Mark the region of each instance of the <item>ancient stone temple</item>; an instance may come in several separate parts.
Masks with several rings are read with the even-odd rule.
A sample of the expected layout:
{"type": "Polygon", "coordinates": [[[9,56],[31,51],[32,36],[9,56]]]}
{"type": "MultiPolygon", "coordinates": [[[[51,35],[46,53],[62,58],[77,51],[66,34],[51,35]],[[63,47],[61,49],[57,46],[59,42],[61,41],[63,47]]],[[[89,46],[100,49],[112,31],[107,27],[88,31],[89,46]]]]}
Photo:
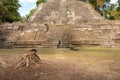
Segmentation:
{"type": "Polygon", "coordinates": [[[12,30],[7,39],[8,42],[13,44],[15,47],[42,47],[40,46],[47,47],[56,46],[58,40],[61,40],[63,46],[69,46],[69,44],[71,44],[77,46],[93,46],[112,47],[120,47],[120,21],[116,20],[107,20],[102,17],[99,13],[94,10],[94,8],[89,4],[91,3],[86,3],[79,0],[50,0],[46,3],[44,3],[40,4],[33,15],[34,16],[31,16],[27,22],[20,23],[20,25],[19,25],[16,23],[11,24],[8,26],[6,26],[6,30],[7,29],[11,27],[12,30]]]}
{"type": "Polygon", "coordinates": [[[38,8],[33,16],[29,19],[30,21],[41,22],[48,22],[52,21],[56,23],[57,24],[65,24],[63,25],[72,24],[76,24],[80,22],[81,21],[85,20],[98,19],[103,19],[105,18],[101,17],[101,15],[94,10],[92,6],[88,3],[83,2],[79,0],[80,1],[76,0],[49,0],[48,2],[44,4],[40,4],[38,7],[38,8]]]}

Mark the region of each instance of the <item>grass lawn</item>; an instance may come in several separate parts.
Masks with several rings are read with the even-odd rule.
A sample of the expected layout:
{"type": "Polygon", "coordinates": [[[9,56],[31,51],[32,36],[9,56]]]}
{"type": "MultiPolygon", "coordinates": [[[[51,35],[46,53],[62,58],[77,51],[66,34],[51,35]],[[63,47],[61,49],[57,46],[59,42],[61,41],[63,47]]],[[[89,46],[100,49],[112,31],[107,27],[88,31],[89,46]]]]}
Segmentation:
{"type": "MultiPolygon", "coordinates": [[[[64,55],[64,56],[72,58],[73,56],[74,58],[74,56],[79,58],[80,57],[85,57],[87,58],[92,57],[96,58],[94,57],[98,58],[107,59],[120,59],[120,48],[106,48],[92,47],[93,48],[87,47],[81,47],[80,46],[79,51],[71,51],[70,49],[66,48],[58,48],[60,49],[54,48],[38,48],[37,51],[38,49],[38,53],[39,55],[48,56],[53,56],[53,57],[57,55],[58,54],[64,55]]],[[[0,49],[0,54],[4,54],[8,55],[13,54],[21,54],[28,53],[28,51],[32,48],[16,48],[12,49],[0,49]]]]}

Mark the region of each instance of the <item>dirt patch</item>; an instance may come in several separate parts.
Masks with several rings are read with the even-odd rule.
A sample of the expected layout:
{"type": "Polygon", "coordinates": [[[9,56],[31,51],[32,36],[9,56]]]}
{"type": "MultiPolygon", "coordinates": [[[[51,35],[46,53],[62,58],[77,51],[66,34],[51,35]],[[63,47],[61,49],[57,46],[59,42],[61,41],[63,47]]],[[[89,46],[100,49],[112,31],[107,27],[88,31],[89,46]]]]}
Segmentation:
{"type": "Polygon", "coordinates": [[[0,74],[1,80],[17,80],[15,79],[20,80],[97,80],[95,79],[100,80],[105,79],[103,75],[101,75],[93,73],[90,74],[85,71],[81,69],[75,69],[77,68],[70,66],[73,64],[57,63],[50,62],[50,64],[46,63],[41,64],[37,65],[33,65],[30,67],[29,68],[23,67],[20,68],[15,70],[13,66],[11,67],[9,67],[3,70],[1,76],[0,74]]]}

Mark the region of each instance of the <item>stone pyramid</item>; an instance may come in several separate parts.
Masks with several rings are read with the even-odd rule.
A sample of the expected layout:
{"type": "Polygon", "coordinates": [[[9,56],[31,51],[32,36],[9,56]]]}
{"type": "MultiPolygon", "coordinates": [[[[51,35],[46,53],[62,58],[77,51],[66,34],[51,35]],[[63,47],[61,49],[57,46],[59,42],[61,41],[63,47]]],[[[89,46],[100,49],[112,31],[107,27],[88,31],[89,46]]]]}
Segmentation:
{"type": "Polygon", "coordinates": [[[57,45],[57,41],[60,40],[62,41],[62,45],[68,46],[71,44],[77,46],[93,46],[112,47],[120,47],[120,21],[118,20],[107,20],[102,17],[97,11],[95,11],[93,7],[88,3],[83,2],[79,0],[50,0],[46,3],[43,3],[39,5],[33,16],[31,16],[27,22],[21,23],[19,24],[21,25],[15,24],[13,23],[11,27],[22,27],[25,29],[19,30],[13,30],[9,37],[9,42],[12,42],[15,47],[35,47],[44,46],[48,47],[55,46],[57,45]]]}
{"type": "Polygon", "coordinates": [[[98,12],[94,10],[94,9],[90,4],[79,0],[80,1],[76,0],[48,0],[48,2],[47,3],[43,3],[39,5],[37,9],[33,15],[33,16],[30,17],[29,21],[39,22],[46,23],[44,22],[49,22],[51,21],[57,24],[74,24],[84,20],[99,19],[104,19],[98,12]]]}
{"type": "MultiPolygon", "coordinates": [[[[45,24],[47,23],[48,24],[52,22],[53,23],[58,27],[57,25],[66,25],[70,27],[74,31],[70,31],[73,33],[74,32],[73,38],[70,40],[72,41],[71,43],[75,45],[94,45],[108,47],[120,47],[120,29],[119,24],[120,26],[120,21],[115,20],[113,21],[107,20],[105,19],[96,11],[95,10],[90,3],[88,3],[78,0],[50,0],[46,3],[43,3],[39,5],[35,13],[30,17],[29,21],[38,22],[45,24]]],[[[64,34],[61,36],[65,36],[64,34]]],[[[55,32],[54,34],[51,35],[55,35],[55,32]]],[[[55,37],[52,38],[55,39],[55,37]]],[[[58,32],[57,34],[59,34],[58,32]]],[[[54,32],[54,29],[53,30],[54,32]]]]}

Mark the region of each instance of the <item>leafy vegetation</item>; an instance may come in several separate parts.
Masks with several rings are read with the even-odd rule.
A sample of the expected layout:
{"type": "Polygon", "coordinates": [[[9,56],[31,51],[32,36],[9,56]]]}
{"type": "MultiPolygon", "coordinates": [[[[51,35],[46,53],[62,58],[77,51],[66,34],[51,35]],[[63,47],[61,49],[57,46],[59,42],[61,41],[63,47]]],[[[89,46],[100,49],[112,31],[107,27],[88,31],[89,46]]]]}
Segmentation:
{"type": "Polygon", "coordinates": [[[36,4],[37,6],[42,3],[45,3],[47,1],[45,0],[37,0],[36,4]]]}
{"type": "Polygon", "coordinates": [[[18,11],[19,7],[21,7],[20,3],[19,5],[19,0],[0,0],[0,22],[10,22],[17,21],[21,20],[21,17],[18,11]]]}
{"type": "Polygon", "coordinates": [[[120,18],[120,0],[118,0],[118,2],[116,4],[110,3],[110,0],[83,0],[81,1],[90,2],[97,11],[103,16],[108,19],[110,19],[119,20],[120,18]]]}

